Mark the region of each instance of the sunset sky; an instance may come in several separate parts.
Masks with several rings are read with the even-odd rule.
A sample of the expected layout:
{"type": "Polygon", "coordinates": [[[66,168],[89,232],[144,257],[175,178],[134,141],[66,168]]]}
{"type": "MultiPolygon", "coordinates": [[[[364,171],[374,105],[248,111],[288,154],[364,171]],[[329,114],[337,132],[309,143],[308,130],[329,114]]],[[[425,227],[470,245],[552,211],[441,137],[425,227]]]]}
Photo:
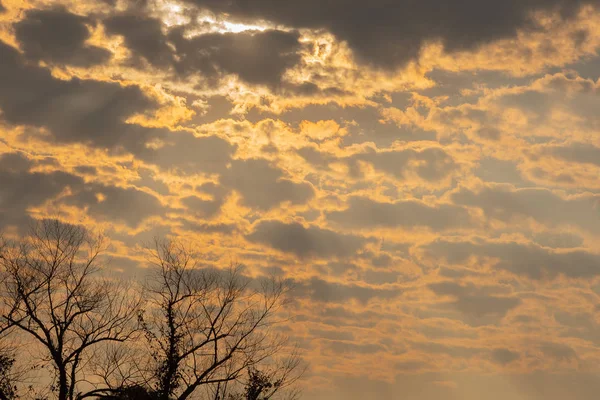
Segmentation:
{"type": "Polygon", "coordinates": [[[18,236],[33,219],[56,217],[103,232],[109,237],[108,268],[124,279],[138,279],[146,268],[142,246],[156,236],[182,238],[201,249],[204,265],[222,267],[239,261],[247,275],[288,277],[295,285],[291,321],[284,329],[298,343],[308,364],[303,399],[535,400],[596,399],[600,389],[600,0],[82,0],[44,1],[0,0],[0,231],[18,236]]]}

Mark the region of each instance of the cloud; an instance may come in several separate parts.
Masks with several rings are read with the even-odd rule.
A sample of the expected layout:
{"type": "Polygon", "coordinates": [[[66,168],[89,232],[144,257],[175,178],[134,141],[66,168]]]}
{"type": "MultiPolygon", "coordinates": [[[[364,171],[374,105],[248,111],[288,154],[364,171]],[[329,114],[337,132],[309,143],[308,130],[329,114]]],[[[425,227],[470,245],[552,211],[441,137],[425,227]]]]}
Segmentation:
{"type": "Polygon", "coordinates": [[[310,200],[315,194],[313,187],[305,182],[298,183],[287,178],[283,170],[271,165],[266,159],[249,159],[247,160],[233,160],[229,169],[222,173],[221,183],[225,186],[235,190],[241,194],[245,205],[262,210],[266,210],[288,201],[292,204],[303,204],[310,200]]]}
{"type": "Polygon", "coordinates": [[[300,61],[300,46],[298,33],[273,30],[260,31],[262,32],[250,31],[235,33],[217,33],[200,35],[190,39],[186,39],[181,36],[170,35],[177,50],[177,55],[181,60],[175,67],[186,74],[198,71],[209,77],[215,77],[223,73],[236,75],[248,83],[269,86],[277,86],[281,80],[283,74],[288,68],[292,67],[300,61]]]}
{"type": "Polygon", "coordinates": [[[558,10],[565,19],[574,16],[582,4],[598,5],[597,0],[508,0],[504,1],[486,0],[465,0],[450,3],[439,0],[426,0],[417,2],[402,0],[391,3],[386,0],[375,0],[370,2],[338,0],[330,1],[325,5],[315,0],[285,3],[262,0],[253,1],[235,0],[225,2],[218,0],[186,0],[189,2],[217,13],[230,15],[241,20],[254,21],[263,20],[296,28],[324,29],[335,35],[339,40],[347,42],[359,60],[382,68],[394,68],[418,57],[423,44],[433,41],[442,41],[447,51],[471,49],[496,40],[516,36],[518,29],[532,29],[531,12],[536,10],[549,11],[558,10]]]}
{"type": "Polygon", "coordinates": [[[520,357],[519,353],[514,352],[508,349],[502,348],[498,348],[493,350],[491,355],[493,361],[499,364],[504,365],[508,364],[519,359],[520,357]]]}
{"type": "Polygon", "coordinates": [[[135,62],[139,62],[140,58],[145,60],[152,65],[161,68],[168,68],[172,66],[175,60],[171,47],[169,46],[167,37],[164,35],[161,20],[140,15],[131,14],[133,15],[115,15],[110,17],[103,21],[108,34],[113,34],[120,35],[124,38],[125,44],[131,52],[135,62]]]}
{"type": "Polygon", "coordinates": [[[466,318],[467,322],[472,324],[499,319],[505,316],[507,312],[518,306],[522,302],[518,298],[506,295],[510,293],[504,288],[495,286],[485,286],[479,287],[472,284],[460,284],[455,282],[447,281],[428,285],[429,289],[438,295],[454,297],[454,300],[448,304],[462,313],[466,318]]]}
{"type": "Polygon", "coordinates": [[[325,341],[324,344],[325,348],[337,354],[350,354],[354,355],[359,354],[373,354],[386,351],[386,348],[380,344],[372,343],[367,343],[363,344],[350,342],[336,341],[325,341]]]}
{"type": "Polygon", "coordinates": [[[50,173],[30,172],[30,168],[34,166],[33,162],[19,153],[5,153],[0,156],[0,185],[2,189],[0,196],[0,225],[10,224],[14,223],[19,224],[26,218],[27,212],[30,207],[40,206],[49,200],[56,197],[68,187],[81,187],[83,180],[76,176],[60,171],[50,173]]]}
{"type": "Polygon", "coordinates": [[[409,178],[409,173],[415,173],[419,178],[432,182],[439,181],[445,178],[458,168],[458,166],[451,155],[447,153],[444,149],[436,147],[430,147],[422,150],[408,149],[396,150],[376,151],[372,149],[365,153],[360,153],[351,157],[351,160],[358,160],[370,163],[376,169],[392,175],[401,180],[409,178]]]}
{"type": "Polygon", "coordinates": [[[171,132],[160,136],[161,147],[156,148],[145,146],[139,149],[136,155],[140,159],[158,166],[165,170],[179,172],[185,174],[197,174],[202,172],[213,173],[224,173],[226,166],[230,161],[237,148],[226,140],[216,136],[196,136],[188,132],[171,132]]]}
{"type": "Polygon", "coordinates": [[[198,73],[211,79],[215,79],[227,74],[232,74],[249,83],[274,87],[279,85],[284,72],[299,62],[301,45],[299,41],[299,33],[275,30],[214,33],[204,33],[190,37],[186,33],[184,27],[178,27],[167,31],[160,20],[142,15],[114,15],[104,21],[108,33],[120,35],[124,38],[125,44],[132,53],[134,63],[138,64],[141,59],[158,68],[169,69],[181,76],[190,76],[198,73]]]}
{"type": "Polygon", "coordinates": [[[85,67],[104,63],[110,59],[111,55],[110,51],[102,48],[86,44],[91,35],[88,26],[94,22],[89,18],[73,14],[62,8],[52,8],[50,9],[34,9],[26,11],[25,17],[14,25],[15,33],[17,39],[28,58],[36,60],[43,60],[51,63],[66,64],[85,67]]]}
{"type": "Polygon", "coordinates": [[[223,203],[223,199],[207,200],[202,199],[196,196],[189,196],[182,199],[181,200],[185,207],[191,212],[200,217],[205,218],[210,218],[216,215],[219,211],[223,203]]]}
{"type": "Polygon", "coordinates": [[[543,148],[543,153],[550,155],[558,159],[570,162],[584,164],[589,164],[600,167],[600,148],[589,144],[579,143],[573,143],[569,145],[557,146],[548,146],[543,148]]]}
{"type": "Polygon", "coordinates": [[[445,354],[450,356],[454,358],[471,358],[481,353],[483,350],[482,348],[474,347],[470,347],[458,345],[448,345],[431,341],[425,342],[417,342],[411,343],[411,347],[428,353],[436,354],[445,354]]]}
{"type": "Polygon", "coordinates": [[[430,206],[422,202],[414,200],[400,201],[393,203],[379,202],[363,197],[352,196],[348,202],[349,206],[346,210],[330,212],[327,216],[329,220],[344,226],[360,228],[377,227],[402,227],[411,228],[423,226],[436,230],[442,230],[469,226],[473,221],[465,208],[445,204],[434,206],[430,206]]]}
{"type": "Polygon", "coordinates": [[[0,57],[3,61],[0,67],[0,107],[3,119],[14,125],[32,126],[47,129],[57,143],[79,143],[116,152],[128,151],[142,160],[159,166],[165,169],[177,169],[187,172],[221,172],[237,147],[216,136],[197,137],[187,132],[171,132],[166,129],[147,127],[128,122],[131,117],[150,113],[158,109],[159,105],[144,93],[140,87],[134,85],[122,86],[118,83],[74,78],[63,80],[54,78],[48,70],[27,64],[14,48],[0,41],[0,57]],[[147,146],[153,142],[160,142],[162,147],[147,146]]]}
{"type": "Polygon", "coordinates": [[[515,189],[508,185],[487,185],[476,191],[463,188],[452,194],[451,199],[457,204],[481,208],[487,217],[509,222],[531,218],[541,223],[551,226],[577,226],[594,233],[600,233],[600,224],[597,220],[600,216],[600,195],[584,194],[564,198],[547,189],[539,188],[533,188],[515,189]]]}
{"type": "Polygon", "coordinates": [[[551,358],[557,361],[564,361],[568,362],[577,359],[577,354],[574,349],[567,345],[559,343],[545,342],[538,346],[539,350],[546,356],[551,358]]]}
{"type": "Polygon", "coordinates": [[[600,275],[600,255],[583,250],[560,251],[546,248],[532,244],[524,244],[513,242],[497,242],[479,241],[475,243],[466,241],[451,241],[440,239],[428,244],[423,247],[427,257],[437,260],[442,260],[455,265],[466,263],[470,257],[478,257],[481,262],[485,259],[492,260],[492,266],[496,269],[508,271],[516,275],[535,280],[541,280],[554,279],[561,275],[569,278],[580,279],[588,279],[600,275]]]}
{"type": "Polygon", "coordinates": [[[100,184],[86,184],[75,193],[69,196],[65,197],[64,202],[85,209],[89,215],[99,220],[108,219],[106,220],[122,222],[132,227],[136,227],[148,217],[160,215],[164,213],[165,209],[157,198],[147,193],[134,188],[124,188],[111,186],[107,186],[100,184]]]}
{"type": "Polygon", "coordinates": [[[315,301],[329,303],[343,303],[349,300],[354,299],[364,304],[375,298],[380,298],[389,299],[399,296],[402,292],[398,289],[383,288],[363,286],[352,284],[346,284],[333,282],[329,282],[319,278],[313,278],[306,281],[296,281],[296,289],[298,293],[308,296],[315,301]]]}
{"type": "Polygon", "coordinates": [[[113,221],[123,222],[131,226],[137,226],[147,217],[161,214],[164,210],[162,205],[154,196],[133,188],[124,188],[106,185],[93,182],[87,183],[80,177],[62,171],[44,172],[37,172],[31,170],[36,164],[22,155],[15,153],[7,153],[0,156],[0,184],[3,189],[0,198],[0,214],[7,223],[18,223],[24,219],[28,213],[30,207],[40,206],[48,201],[56,200],[60,203],[76,206],[87,211],[92,216],[99,219],[104,218],[113,221]]]}
{"type": "Polygon", "coordinates": [[[26,64],[19,53],[13,48],[0,41],[0,57],[3,61],[0,65],[0,107],[3,119],[12,124],[31,126],[48,129],[56,141],[64,143],[80,143],[108,149],[126,149],[132,152],[137,152],[144,148],[147,142],[164,134],[161,130],[148,128],[126,123],[127,118],[153,109],[158,106],[136,86],[123,87],[116,83],[79,79],[61,80],[53,77],[48,70],[26,64]]]}
{"type": "Polygon", "coordinates": [[[321,257],[325,258],[330,257],[347,257],[353,255],[367,243],[367,239],[356,236],[342,234],[315,226],[304,227],[301,223],[285,223],[278,221],[273,220],[269,221],[261,221],[255,227],[253,232],[245,237],[248,241],[265,244],[282,252],[294,254],[300,258],[321,257]]]}

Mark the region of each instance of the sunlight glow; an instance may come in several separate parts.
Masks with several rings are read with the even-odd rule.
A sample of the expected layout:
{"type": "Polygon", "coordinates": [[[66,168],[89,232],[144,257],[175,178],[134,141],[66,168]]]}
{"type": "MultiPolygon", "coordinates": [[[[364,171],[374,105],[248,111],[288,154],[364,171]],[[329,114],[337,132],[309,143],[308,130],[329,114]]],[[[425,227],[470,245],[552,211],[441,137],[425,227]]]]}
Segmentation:
{"type": "Polygon", "coordinates": [[[248,25],[240,23],[234,23],[226,21],[225,22],[224,20],[223,25],[225,27],[224,32],[230,32],[237,33],[250,30],[254,30],[263,31],[267,29],[266,27],[257,25],[248,25]]]}

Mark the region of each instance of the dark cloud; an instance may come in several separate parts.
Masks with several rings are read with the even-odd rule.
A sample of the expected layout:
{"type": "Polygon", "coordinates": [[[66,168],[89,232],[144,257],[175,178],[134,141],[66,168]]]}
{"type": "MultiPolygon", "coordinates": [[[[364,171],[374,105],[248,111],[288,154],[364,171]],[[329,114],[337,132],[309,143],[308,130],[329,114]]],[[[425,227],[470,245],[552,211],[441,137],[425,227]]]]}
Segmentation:
{"type": "Polygon", "coordinates": [[[561,275],[571,278],[592,278],[600,275],[600,255],[581,250],[558,251],[534,245],[529,245],[512,242],[490,242],[480,241],[476,243],[470,242],[453,242],[442,240],[438,240],[425,246],[426,255],[434,259],[444,259],[449,263],[457,265],[465,263],[472,256],[497,260],[494,264],[495,268],[508,271],[518,275],[537,280],[553,279],[561,275]]]}
{"type": "Polygon", "coordinates": [[[109,186],[98,184],[86,184],[77,192],[69,196],[64,199],[65,203],[75,205],[86,210],[88,214],[97,219],[105,219],[122,222],[132,227],[136,227],[148,217],[154,216],[162,214],[165,209],[157,198],[143,191],[133,188],[124,188],[109,186]]]}
{"type": "Polygon", "coordinates": [[[139,188],[148,188],[157,193],[164,195],[168,195],[170,192],[169,186],[161,180],[156,177],[155,173],[151,169],[145,168],[139,168],[138,171],[139,178],[135,182],[135,186],[139,188]]]}
{"type": "Polygon", "coordinates": [[[281,251],[294,254],[300,258],[315,257],[345,257],[353,255],[366,244],[367,239],[356,236],[342,234],[315,226],[310,226],[306,228],[302,225],[298,223],[291,223],[287,224],[279,221],[261,221],[257,225],[252,233],[246,236],[247,240],[264,244],[281,251]]]}
{"type": "Polygon", "coordinates": [[[428,353],[439,354],[446,354],[454,358],[470,358],[482,352],[483,349],[475,347],[471,347],[456,345],[449,345],[435,342],[431,341],[425,342],[415,342],[411,344],[411,347],[428,353]]]}
{"type": "Polygon", "coordinates": [[[168,40],[162,29],[162,24],[160,20],[139,15],[117,15],[110,17],[104,21],[107,33],[120,35],[124,37],[125,44],[132,52],[134,62],[139,62],[139,58],[145,59],[149,63],[154,66],[164,68],[171,67],[175,61],[172,49],[168,44],[168,40]]]}
{"type": "Polygon", "coordinates": [[[402,0],[396,1],[384,0],[362,1],[332,0],[325,3],[318,0],[294,1],[262,0],[251,1],[241,0],[186,0],[217,13],[228,14],[241,20],[266,20],[296,28],[326,29],[348,44],[360,60],[380,67],[389,68],[399,66],[416,57],[424,43],[434,40],[441,40],[448,51],[473,48],[479,45],[503,38],[515,36],[518,29],[531,27],[530,12],[534,10],[559,10],[565,18],[573,16],[582,4],[598,4],[598,0],[462,0],[449,2],[441,0],[424,0],[420,1],[402,0]]]}
{"type": "Polygon", "coordinates": [[[0,185],[2,189],[0,196],[0,216],[2,221],[1,225],[8,223],[21,223],[26,218],[29,208],[41,205],[48,201],[54,200],[61,194],[68,192],[70,193],[59,201],[85,209],[94,217],[125,222],[131,226],[136,226],[146,218],[153,215],[157,215],[163,211],[161,203],[154,197],[146,193],[133,188],[123,188],[94,183],[87,183],[80,177],[60,171],[45,173],[32,171],[31,168],[35,166],[34,162],[17,153],[10,153],[0,156],[0,185]]]}
{"type": "Polygon", "coordinates": [[[306,182],[298,183],[288,179],[282,170],[270,164],[266,159],[250,159],[248,160],[234,160],[231,165],[223,174],[220,182],[225,186],[235,190],[241,194],[245,205],[262,210],[266,210],[288,201],[294,204],[304,204],[314,196],[314,188],[306,182]]]}
{"type": "Polygon", "coordinates": [[[125,122],[132,116],[151,113],[160,107],[137,86],[122,86],[117,83],[78,79],[62,80],[54,78],[47,69],[26,64],[17,50],[0,41],[0,57],[3,61],[0,65],[0,107],[3,119],[14,125],[24,125],[47,129],[56,141],[62,143],[80,143],[113,151],[129,151],[140,159],[167,169],[174,169],[186,172],[221,172],[236,148],[228,142],[215,136],[198,137],[186,132],[171,132],[165,129],[151,128],[125,122]],[[164,145],[159,148],[147,146],[152,141],[159,141],[164,145]]]}
{"type": "Polygon", "coordinates": [[[0,185],[1,189],[0,196],[0,227],[9,224],[22,224],[27,216],[27,210],[31,207],[39,206],[58,195],[69,187],[80,187],[84,181],[79,177],[60,171],[50,173],[30,172],[30,168],[34,166],[34,163],[19,153],[9,153],[0,155],[0,185]]]}
{"type": "Polygon", "coordinates": [[[441,148],[427,148],[423,150],[418,150],[410,149],[379,152],[372,150],[366,153],[358,154],[350,158],[350,161],[364,161],[372,164],[374,168],[393,175],[399,179],[406,179],[407,172],[414,172],[422,179],[430,181],[438,181],[446,177],[457,169],[457,165],[451,155],[441,148]]]}
{"type": "Polygon", "coordinates": [[[204,218],[210,218],[216,215],[219,211],[223,203],[223,199],[209,200],[202,199],[196,196],[189,196],[182,199],[181,201],[190,212],[199,217],[204,218]]]}
{"type": "Polygon", "coordinates": [[[577,359],[577,354],[574,349],[567,345],[559,343],[546,342],[539,345],[539,349],[545,355],[557,361],[566,361],[566,362],[577,359]]]}
{"type": "Polygon", "coordinates": [[[395,371],[400,372],[408,372],[413,373],[417,371],[432,367],[429,363],[425,361],[415,360],[407,360],[405,361],[400,361],[395,363],[393,367],[395,371]]]}
{"type": "Polygon", "coordinates": [[[309,328],[309,332],[312,336],[326,339],[333,340],[353,341],[355,337],[353,333],[349,331],[337,330],[310,329],[309,328]]]}
{"type": "Polygon", "coordinates": [[[62,8],[52,8],[54,9],[29,10],[25,13],[25,17],[14,25],[16,37],[27,57],[36,60],[43,60],[51,63],[68,64],[77,66],[86,67],[106,62],[111,57],[111,53],[106,49],[85,44],[91,35],[88,26],[92,21],[88,18],[73,14],[62,8]]]}
{"type": "Polygon", "coordinates": [[[584,239],[582,237],[569,232],[547,232],[536,233],[533,237],[534,241],[542,246],[547,247],[559,249],[574,248],[583,247],[584,243],[584,239]]]}
{"type": "Polygon", "coordinates": [[[214,233],[218,234],[231,235],[238,230],[238,226],[235,224],[218,223],[214,223],[194,222],[186,220],[182,220],[181,223],[183,229],[201,233],[214,234],[214,233]]]}
{"type": "Polygon", "coordinates": [[[451,197],[454,203],[481,208],[488,217],[508,222],[520,219],[532,218],[541,223],[549,225],[567,225],[577,226],[595,233],[600,233],[600,223],[598,223],[600,199],[600,195],[584,195],[564,198],[546,189],[536,188],[514,189],[507,185],[493,185],[482,188],[476,192],[464,188],[455,193],[451,197]]]}
{"type": "Polygon", "coordinates": [[[345,226],[363,228],[378,226],[391,228],[396,227],[405,227],[409,228],[423,226],[438,230],[457,228],[470,225],[472,219],[465,208],[449,205],[429,206],[419,201],[412,200],[389,203],[378,202],[364,197],[351,197],[348,202],[349,206],[346,210],[333,212],[328,215],[328,219],[345,226]]]}
{"type": "Polygon", "coordinates": [[[165,134],[162,130],[147,128],[125,122],[129,117],[155,109],[157,105],[143,93],[139,87],[133,86],[122,87],[117,83],[113,83],[73,78],[67,81],[54,78],[47,69],[26,64],[19,53],[13,48],[0,41],[0,88],[0,107],[3,119],[12,124],[46,128],[59,143],[80,143],[108,149],[115,149],[119,148],[134,152],[140,152],[148,141],[165,134]]]}
{"type": "Polygon", "coordinates": [[[509,291],[501,287],[493,286],[485,286],[479,287],[472,284],[463,284],[448,281],[428,285],[435,294],[449,296],[455,299],[449,304],[461,313],[466,317],[466,321],[472,324],[494,320],[504,317],[508,311],[518,306],[521,302],[518,298],[509,296],[509,291]]]}
{"type": "Polygon", "coordinates": [[[205,34],[190,39],[186,39],[179,35],[170,35],[177,50],[177,55],[181,60],[175,67],[185,74],[199,71],[210,78],[223,73],[236,75],[246,82],[259,85],[276,86],[281,80],[282,75],[288,68],[292,67],[300,61],[299,33],[271,30],[261,32],[249,31],[237,33],[225,33],[205,34]]]}
{"type": "Polygon", "coordinates": [[[116,15],[104,20],[107,32],[123,36],[127,47],[132,51],[134,64],[143,59],[151,65],[160,68],[173,70],[181,77],[199,73],[208,78],[214,79],[226,74],[232,74],[249,83],[273,87],[278,86],[285,71],[299,62],[301,45],[299,41],[299,33],[275,30],[257,31],[247,31],[236,33],[209,33],[189,38],[182,27],[166,32],[160,20],[141,15],[116,15]]]}
{"type": "Polygon", "coordinates": [[[363,344],[343,341],[325,341],[324,344],[325,349],[327,349],[337,354],[350,354],[354,355],[359,354],[373,354],[386,351],[386,348],[380,344],[372,343],[367,343],[363,344]]]}
{"type": "Polygon", "coordinates": [[[502,348],[497,349],[493,350],[491,356],[493,361],[499,364],[504,365],[508,364],[514,361],[519,359],[520,357],[519,353],[514,352],[508,349],[502,348]]]}
{"type": "Polygon", "coordinates": [[[0,13],[2,13],[6,11],[6,9],[0,0],[0,13]]]}
{"type": "Polygon", "coordinates": [[[154,148],[145,146],[139,149],[136,155],[140,159],[158,166],[165,170],[171,170],[186,174],[196,174],[201,172],[216,173],[223,173],[237,147],[225,140],[216,136],[203,136],[199,137],[187,132],[171,132],[161,136],[162,147],[154,148]]]}
{"type": "Polygon", "coordinates": [[[359,301],[364,304],[368,303],[372,298],[381,298],[388,299],[396,297],[400,295],[401,291],[397,289],[393,289],[377,287],[361,286],[353,284],[345,284],[330,282],[317,278],[313,278],[307,281],[301,281],[295,282],[295,287],[298,295],[306,295],[315,301],[329,303],[343,303],[349,300],[354,299],[359,301]]]}
{"type": "Polygon", "coordinates": [[[571,162],[585,164],[589,164],[597,166],[600,166],[600,148],[588,144],[580,143],[575,143],[568,146],[550,146],[544,149],[544,153],[552,155],[556,158],[571,162]]]}

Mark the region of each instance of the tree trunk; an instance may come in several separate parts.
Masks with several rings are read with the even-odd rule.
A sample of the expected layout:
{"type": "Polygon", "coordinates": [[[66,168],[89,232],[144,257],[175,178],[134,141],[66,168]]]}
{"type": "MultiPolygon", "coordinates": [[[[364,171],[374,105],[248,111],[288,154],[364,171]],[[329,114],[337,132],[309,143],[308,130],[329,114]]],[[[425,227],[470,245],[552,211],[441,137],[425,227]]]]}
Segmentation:
{"type": "Polygon", "coordinates": [[[59,389],[58,400],[69,400],[68,380],[67,375],[66,368],[62,366],[59,366],[59,389]]]}

